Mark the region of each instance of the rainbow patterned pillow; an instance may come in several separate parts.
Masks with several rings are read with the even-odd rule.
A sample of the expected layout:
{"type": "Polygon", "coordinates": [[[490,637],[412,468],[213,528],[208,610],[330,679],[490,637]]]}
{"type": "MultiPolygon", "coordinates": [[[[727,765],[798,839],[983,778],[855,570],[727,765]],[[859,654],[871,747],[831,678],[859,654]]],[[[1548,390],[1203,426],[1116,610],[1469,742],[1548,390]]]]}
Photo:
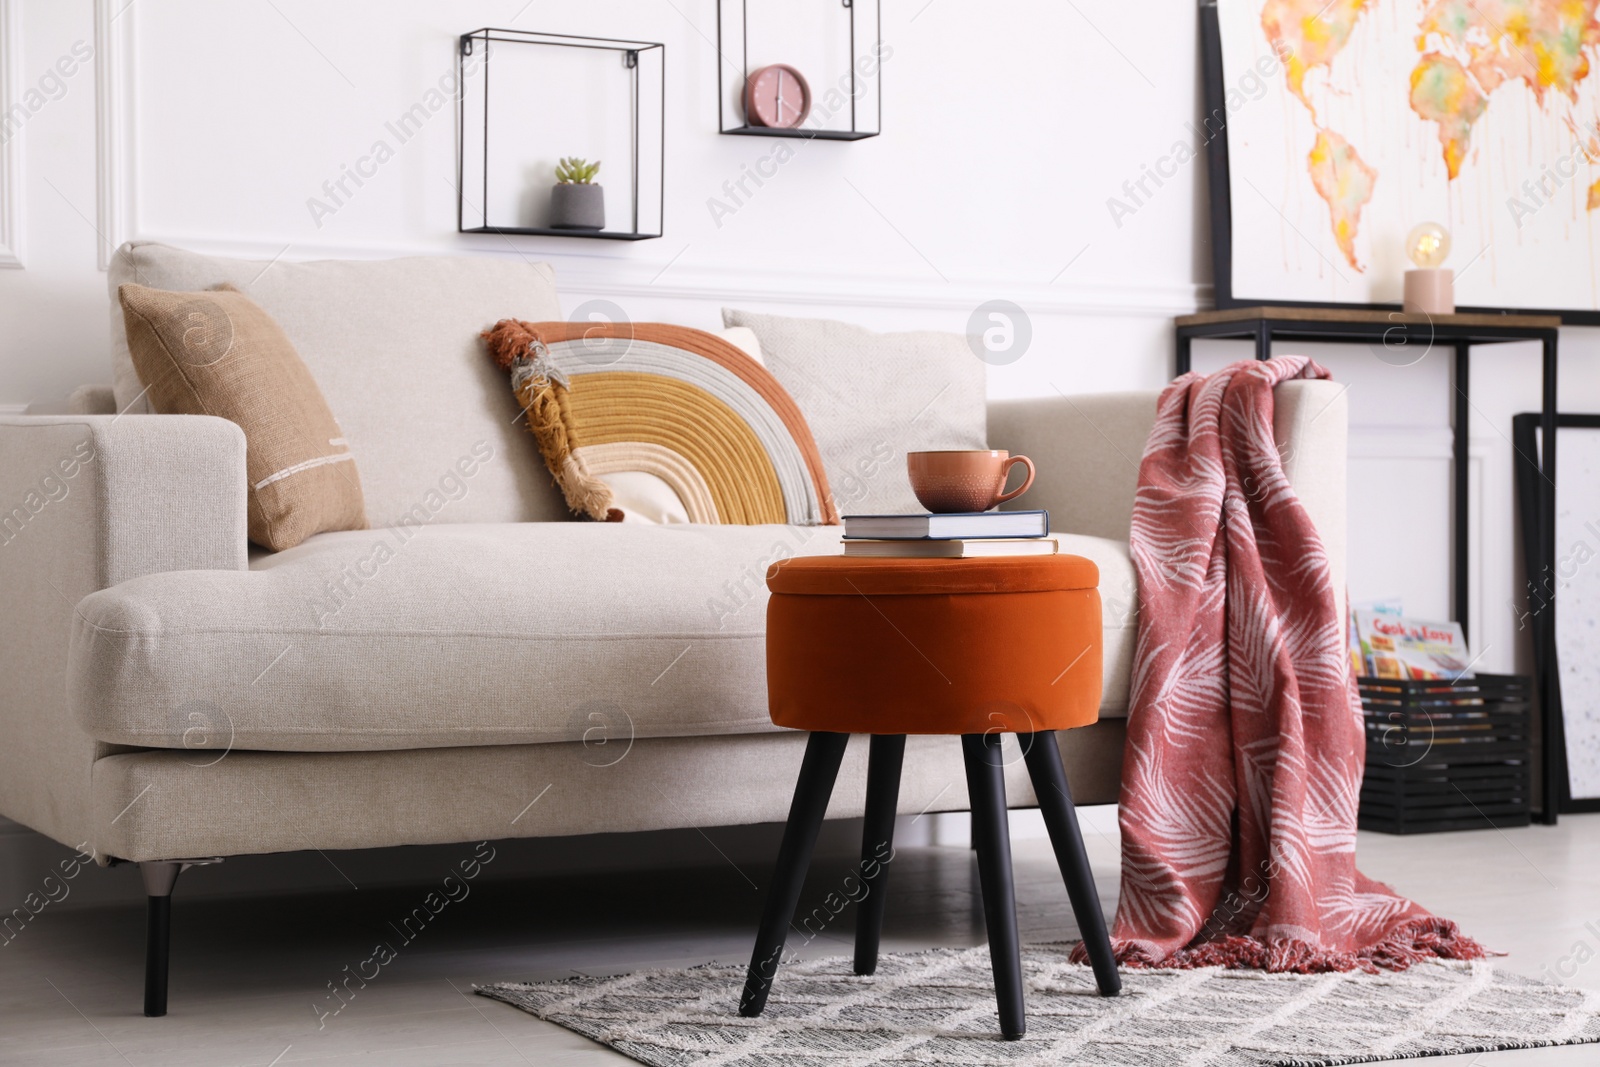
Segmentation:
{"type": "Polygon", "coordinates": [[[795,402],[766,369],[726,340],[700,330],[664,324],[529,323],[506,318],[482,334],[495,361],[510,372],[512,387],[547,465],[573,512],[596,520],[618,521],[623,517],[606,476],[636,471],[659,478],[676,494],[690,523],[819,525],[839,522],[816,444],[795,402]]]}

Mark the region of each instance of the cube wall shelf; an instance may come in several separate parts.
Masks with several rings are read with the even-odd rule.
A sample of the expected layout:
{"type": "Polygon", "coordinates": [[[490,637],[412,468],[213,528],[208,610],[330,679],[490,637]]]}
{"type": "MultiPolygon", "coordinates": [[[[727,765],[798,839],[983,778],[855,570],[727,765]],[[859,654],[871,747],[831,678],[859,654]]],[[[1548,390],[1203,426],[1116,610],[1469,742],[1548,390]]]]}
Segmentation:
{"type": "Polygon", "coordinates": [[[661,237],[664,211],[665,49],[662,43],[489,28],[460,35],[458,51],[458,232],[634,241],[661,237]],[[566,156],[601,161],[593,184],[600,187],[606,224],[597,229],[555,225],[551,200],[557,163],[566,156]]]}
{"type": "Polygon", "coordinates": [[[882,124],[881,64],[889,56],[882,43],[881,0],[718,0],[718,75],[719,131],[726,135],[853,141],[879,136],[882,124]],[[746,85],[772,65],[781,65],[791,77],[797,72],[809,90],[810,108],[798,125],[762,124],[760,116],[747,114],[746,85]]]}

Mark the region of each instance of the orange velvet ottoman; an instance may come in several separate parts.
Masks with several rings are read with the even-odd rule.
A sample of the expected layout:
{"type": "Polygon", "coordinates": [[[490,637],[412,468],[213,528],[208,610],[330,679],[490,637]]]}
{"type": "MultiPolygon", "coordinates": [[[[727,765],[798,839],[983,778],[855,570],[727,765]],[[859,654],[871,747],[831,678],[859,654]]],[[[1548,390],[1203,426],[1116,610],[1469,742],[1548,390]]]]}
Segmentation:
{"type": "Polygon", "coordinates": [[[1102,680],[1102,629],[1097,567],[1084,557],[1056,555],[959,559],[809,557],[785,561],[768,575],[767,650],[769,709],[774,724],[811,732],[739,1011],[749,1017],[763,1011],[850,733],[872,734],[860,876],[864,889],[856,929],[855,973],[870,976],[876,966],[906,734],[961,735],[1002,1033],[1020,1039],[1025,1021],[1000,738],[1003,733],[1017,734],[1101,993],[1114,996],[1121,985],[1053,732],[1097,722],[1102,680]]]}

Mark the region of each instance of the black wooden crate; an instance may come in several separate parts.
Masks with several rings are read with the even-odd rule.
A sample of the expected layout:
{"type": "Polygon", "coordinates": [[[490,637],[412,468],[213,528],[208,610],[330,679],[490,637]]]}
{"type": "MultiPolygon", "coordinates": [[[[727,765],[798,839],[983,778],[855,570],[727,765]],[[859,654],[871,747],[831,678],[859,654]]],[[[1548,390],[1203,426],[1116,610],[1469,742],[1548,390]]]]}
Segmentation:
{"type": "Polygon", "coordinates": [[[1532,794],[1531,680],[1521,676],[1483,674],[1454,681],[1405,681],[1358,677],[1366,731],[1366,769],[1360,798],[1359,825],[1360,829],[1399,834],[1529,825],[1532,794]]]}

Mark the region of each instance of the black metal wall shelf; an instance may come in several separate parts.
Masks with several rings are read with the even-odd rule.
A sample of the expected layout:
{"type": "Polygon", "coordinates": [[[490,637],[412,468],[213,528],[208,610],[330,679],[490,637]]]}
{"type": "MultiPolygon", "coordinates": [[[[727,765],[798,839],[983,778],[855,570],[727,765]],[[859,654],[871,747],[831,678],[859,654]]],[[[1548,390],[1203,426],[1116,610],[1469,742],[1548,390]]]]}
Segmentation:
{"type": "Polygon", "coordinates": [[[544,236],[624,241],[637,241],[659,238],[661,233],[642,233],[634,231],[591,231],[566,228],[539,227],[499,226],[462,227],[458,231],[465,234],[544,236]]]}
{"type": "Polygon", "coordinates": [[[720,130],[721,134],[730,135],[789,138],[809,140],[824,140],[855,141],[880,136],[877,132],[835,130],[812,130],[801,128],[792,128],[753,126],[741,126],[733,128],[720,130]]]}
{"type": "Polygon", "coordinates": [[[797,47],[782,49],[761,41],[761,37],[776,38],[798,45],[803,35],[755,32],[757,42],[752,53],[751,0],[718,0],[718,77],[719,133],[726,135],[845,141],[856,141],[880,136],[882,123],[881,64],[889,55],[882,42],[881,0],[811,0],[799,4],[770,0],[755,0],[754,6],[791,18],[814,17],[819,28],[810,51],[815,58],[826,58],[832,43],[834,51],[845,48],[843,63],[797,64],[811,88],[812,109],[803,126],[791,128],[753,125],[748,122],[742,103],[744,86],[751,74],[765,64],[775,62],[795,63],[797,47]],[[738,59],[739,74],[729,78],[732,57],[738,59]],[[844,13],[830,24],[830,9],[844,13]]]}
{"type": "Polygon", "coordinates": [[[457,52],[458,96],[458,233],[637,241],[661,237],[664,212],[665,50],[663,43],[491,28],[484,28],[460,35],[457,52]],[[547,173],[553,186],[555,160],[566,155],[598,156],[604,166],[597,182],[610,197],[619,171],[626,178],[626,228],[591,230],[541,225],[541,205],[529,202],[547,173]],[[558,134],[551,102],[561,103],[560,113],[571,113],[579,101],[590,104],[614,102],[617,111],[627,105],[626,133],[604,125],[584,127],[579,119],[558,134]],[[597,79],[592,100],[574,91],[569,78],[597,79]],[[606,52],[616,55],[614,73],[593,62],[606,52]],[[627,163],[621,168],[609,163],[618,154],[610,149],[626,150],[627,163]],[[558,92],[537,88],[559,78],[558,92]],[[490,97],[491,79],[499,87],[500,98],[490,97]],[[537,151],[514,146],[536,144],[537,151]]]}

